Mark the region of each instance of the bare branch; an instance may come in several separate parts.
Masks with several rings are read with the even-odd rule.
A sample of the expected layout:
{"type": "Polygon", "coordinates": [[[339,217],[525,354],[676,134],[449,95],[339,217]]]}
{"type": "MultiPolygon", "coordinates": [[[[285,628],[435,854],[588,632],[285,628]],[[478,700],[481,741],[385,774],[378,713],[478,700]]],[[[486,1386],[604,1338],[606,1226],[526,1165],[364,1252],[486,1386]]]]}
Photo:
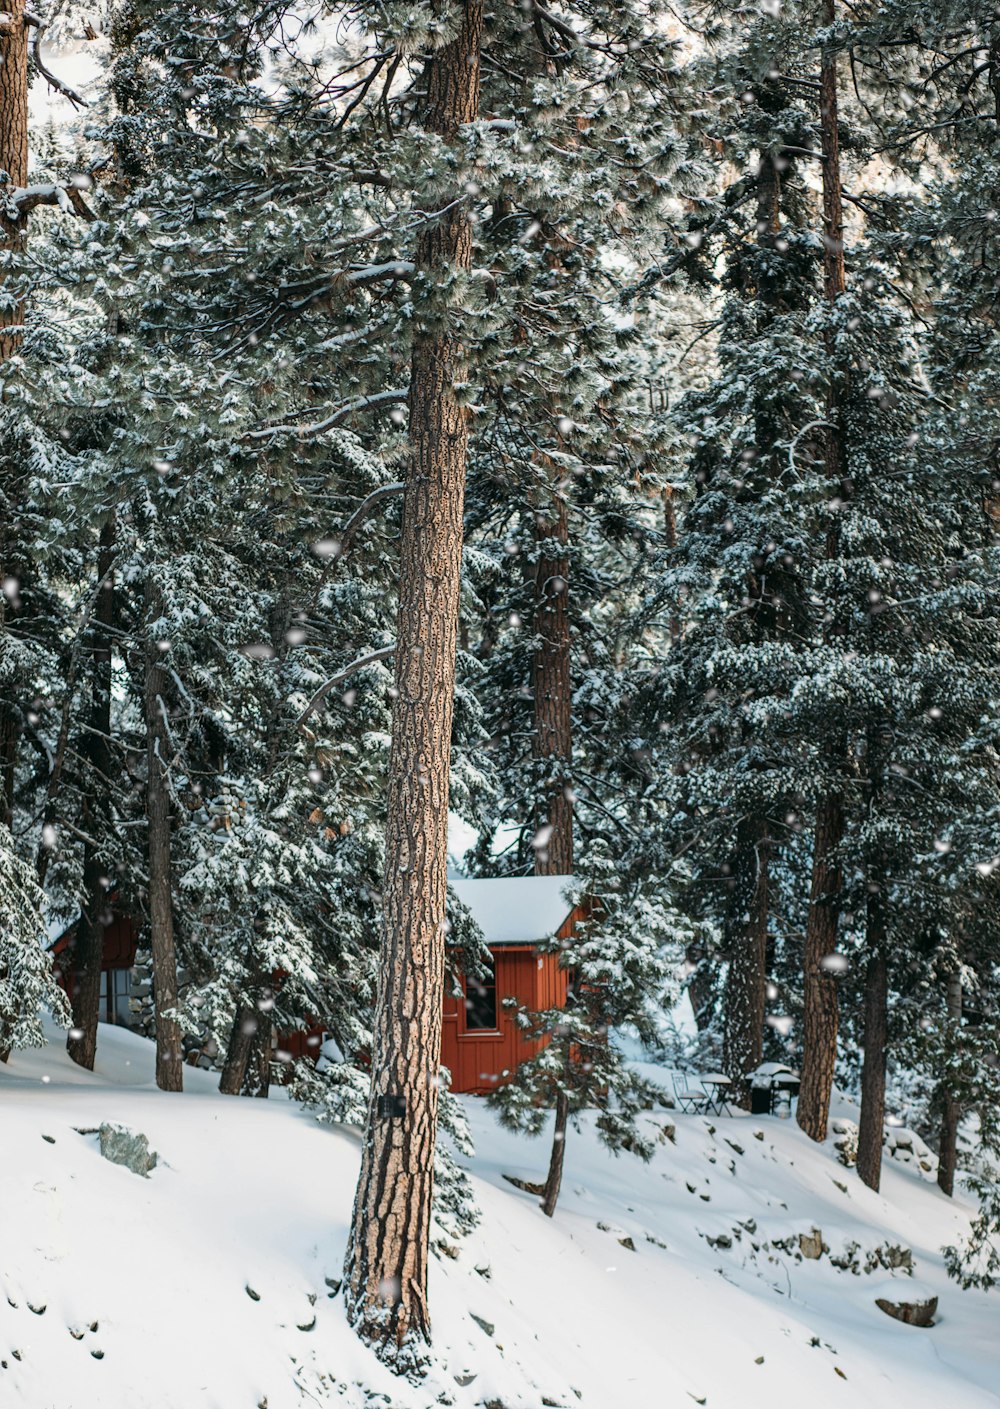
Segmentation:
{"type": "Polygon", "coordinates": [[[301,727],[331,690],[348,679],[353,674],[364,667],[394,655],[396,648],[394,644],[377,650],[357,659],[344,669],[326,681],[313,696],[305,709],[296,721],[296,727],[301,727]]]}
{"type": "Polygon", "coordinates": [[[339,539],[338,557],[346,552],[353,538],[363,523],[380,503],[386,499],[398,496],[404,492],[405,486],[403,482],[395,482],[381,487],[370,493],[346,523],[339,539]]]}
{"type": "Polygon", "coordinates": [[[39,74],[43,77],[50,87],[64,96],[76,107],[85,108],[89,106],[86,100],[73,89],[63,82],[48,69],[41,55],[41,44],[47,25],[37,16],[29,12],[24,12],[24,22],[26,26],[34,27],[35,33],[32,45],[32,60],[39,74]]]}
{"type": "Polygon", "coordinates": [[[409,387],[389,390],[369,396],[362,396],[342,406],[320,422],[302,425],[286,424],[262,428],[245,434],[243,440],[258,440],[271,438],[280,434],[291,434],[303,438],[314,437],[338,426],[355,413],[361,410],[402,402],[408,398],[409,387]]]}

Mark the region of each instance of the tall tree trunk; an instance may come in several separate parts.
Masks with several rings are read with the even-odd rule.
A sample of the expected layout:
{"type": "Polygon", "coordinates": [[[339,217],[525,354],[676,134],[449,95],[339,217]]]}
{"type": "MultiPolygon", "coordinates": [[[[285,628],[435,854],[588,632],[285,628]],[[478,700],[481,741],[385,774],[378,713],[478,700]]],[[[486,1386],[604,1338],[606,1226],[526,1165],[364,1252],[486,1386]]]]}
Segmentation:
{"type": "MultiPolygon", "coordinates": [[[[731,1099],[743,1108],[750,1108],[750,1084],[746,1077],[762,1062],[767,982],[769,881],[769,826],[762,810],[743,819],[737,826],[732,861],[732,887],[726,910],[725,945],[729,966],[723,1001],[723,1068],[732,1080],[731,1099]]],[[[772,251],[780,231],[781,177],[773,156],[764,150],[761,154],[756,178],[757,210],[757,245],[772,251]]],[[[758,399],[755,415],[755,446],[766,462],[773,456],[775,445],[783,433],[765,397],[758,399]]],[[[749,575],[749,596],[758,604],[753,618],[758,639],[769,639],[773,630],[774,608],[764,595],[763,576],[755,566],[749,575]]],[[[756,292],[764,324],[774,316],[775,290],[763,271],[765,262],[757,252],[756,292]]]]}
{"type": "Polygon", "coordinates": [[[725,993],[723,1067],[732,1080],[732,1100],[747,1109],[751,1100],[748,1074],[760,1065],[763,1055],[763,1031],[766,1003],[766,965],[768,918],[767,826],[760,818],[745,818],[738,825],[734,857],[736,873],[728,908],[727,943],[729,967],[725,993]]]}
{"type": "MultiPolygon", "coordinates": [[[[802,1080],[797,1115],[799,1125],[813,1140],[825,1141],[836,1056],[839,1017],[835,978],[822,970],[822,960],[836,948],[842,878],[835,853],[842,840],[844,828],[843,799],[834,788],[820,801],[816,819],[811,895],[804,950],[803,991],[804,995],[802,1080]]],[[[821,61],[820,125],[822,150],[824,298],[831,308],[845,291],[843,216],[840,174],[836,54],[824,48],[821,61]]],[[[827,424],[824,453],[826,474],[834,494],[845,499],[848,494],[846,446],[842,421],[843,378],[835,363],[837,353],[832,332],[827,335],[827,358],[831,365],[827,395],[827,424]]],[[[832,559],[839,553],[838,515],[831,512],[825,553],[832,559]]],[[[824,22],[829,25],[836,21],[836,0],[824,0],[824,22]]]]}
{"type": "MultiPolygon", "coordinates": [[[[28,158],[28,44],[24,13],[24,0],[0,0],[0,123],[0,171],[5,172],[11,187],[27,186],[28,158]]],[[[12,825],[17,752],[21,733],[21,712],[14,698],[0,698],[0,821],[8,827],[12,825]]],[[[17,485],[5,485],[1,498],[6,501],[5,521],[0,524],[0,581],[18,577],[20,565],[11,540],[17,529],[17,485]]],[[[18,353],[22,339],[19,330],[24,314],[23,302],[18,299],[9,306],[0,307],[0,363],[18,353]]],[[[0,215],[0,260],[11,258],[24,249],[26,225],[24,216],[14,221],[0,215]]],[[[16,607],[0,592],[0,630],[16,615],[16,607]]],[[[0,295],[4,292],[6,274],[0,270],[0,295]]]]}
{"type": "MultiPolygon", "coordinates": [[[[97,797],[112,769],[110,741],[111,725],[112,661],[111,629],[114,621],[114,582],[112,573],[115,548],[115,519],[113,513],[102,527],[98,555],[98,595],[92,619],[90,728],[85,750],[94,770],[88,781],[83,806],[84,831],[89,838],[100,832],[97,797]]],[[[83,872],[85,898],[74,947],[73,1024],[67,1039],[67,1052],[76,1063],[92,1071],[96,1056],[104,941],[108,910],[107,864],[98,844],[85,842],[83,872]]]]}
{"type": "Polygon", "coordinates": [[[550,1162],[541,1205],[543,1212],[550,1217],[554,1215],[560,1191],[564,1163],[566,1136],[568,1129],[569,1103],[568,1095],[563,1091],[559,1091],[556,1098],[553,1140],[550,1162]]]}
{"type": "MultiPolygon", "coordinates": [[[[8,187],[26,187],[28,174],[28,42],[24,0],[0,0],[0,142],[0,170],[6,173],[8,187]]],[[[0,362],[7,360],[20,349],[22,338],[19,330],[23,320],[24,306],[19,299],[11,305],[0,309],[0,362]]],[[[21,216],[14,220],[0,216],[0,249],[17,253],[25,248],[26,218],[21,216]]],[[[0,274],[0,287],[5,280],[0,274]]]]}
{"type": "MultiPolygon", "coordinates": [[[[382,946],[372,1045],[372,1081],[364,1145],[345,1269],[348,1314],[360,1335],[389,1359],[397,1346],[430,1340],[427,1269],[436,1131],[444,973],[448,799],[467,448],[467,415],[454,390],[466,375],[462,340],[445,315],[416,333],[412,357],[410,399],[411,458],[404,495],[397,630],[396,678],[387,806],[382,946]]],[[[456,37],[435,52],[427,64],[426,126],[449,141],[456,141],[461,125],[478,117],[480,51],[483,27],[483,0],[465,0],[456,37]]],[[[428,286],[448,280],[450,270],[471,268],[472,228],[464,203],[458,200],[419,237],[416,263],[428,286]]]]}
{"type": "Polygon", "coordinates": [[[566,500],[556,487],[551,485],[548,505],[536,509],[535,520],[539,556],[534,566],[535,597],[534,628],[538,641],[533,663],[534,725],[533,747],[536,757],[547,761],[546,839],[535,838],[535,875],[572,875],[573,862],[573,811],[572,792],[571,657],[568,603],[569,591],[568,518],[566,500]]]}
{"type": "Polygon", "coordinates": [[[798,1124],[815,1142],[826,1140],[837,1047],[839,1012],[835,975],[823,968],[823,962],[836,948],[842,880],[838,851],[843,835],[843,810],[840,795],[830,794],[820,802],[817,815],[810,898],[803,954],[803,1055],[797,1113],[798,1124]]]}
{"type": "MultiPolygon", "coordinates": [[[[156,1081],[161,1090],[181,1091],[183,1086],[181,1029],[179,1023],[168,1014],[178,1006],[178,984],[172,906],[171,841],[171,805],[166,771],[169,759],[170,741],[166,716],[168,693],[162,654],[155,639],[148,640],[146,649],[145,708],[147,739],[147,812],[149,868],[149,903],[156,1040],[156,1081]]],[[[148,628],[161,616],[162,601],[158,590],[147,580],[146,598],[148,628]]]]}
{"type": "Polygon", "coordinates": [[[250,1097],[267,1098],[269,1094],[271,1076],[272,1036],[273,1025],[271,1017],[260,1009],[257,1014],[257,1029],[252,1039],[243,1085],[243,1094],[250,1097]]]}
{"type": "MultiPolygon", "coordinates": [[[[666,484],[663,489],[664,513],[664,544],[670,551],[677,547],[677,520],[674,485],[666,484]]],[[[672,612],[668,622],[668,628],[671,645],[676,646],[680,641],[682,630],[680,616],[672,612]]]]}
{"type": "Polygon", "coordinates": [[[219,1083],[220,1094],[240,1095],[242,1089],[254,1040],[258,1027],[258,1014],[255,1008],[242,1004],[237,1007],[219,1083]]]}
{"type": "MultiPolygon", "coordinates": [[[[543,845],[535,844],[535,875],[573,875],[573,807],[571,787],[572,749],[572,694],[569,595],[568,517],[565,497],[552,485],[547,510],[535,509],[536,540],[541,548],[535,566],[535,604],[534,627],[538,642],[533,665],[535,755],[549,761],[549,788],[546,821],[548,834],[543,845]]],[[[569,1101],[565,1091],[557,1092],[552,1147],[542,1206],[547,1216],[553,1217],[560,1192],[568,1129],[569,1101]]]]}
{"type": "Polygon", "coordinates": [[[707,1032],[714,1024],[714,1004],[715,986],[712,969],[701,945],[689,945],[684,956],[687,963],[694,966],[687,983],[687,991],[698,1033],[707,1032]]]}
{"type": "MultiPolygon", "coordinates": [[[[961,1115],[959,1105],[952,1091],[946,1086],[942,1093],[942,1114],[939,1144],[938,1186],[949,1197],[953,1196],[957,1161],[957,1145],[958,1129],[961,1115]]],[[[949,977],[947,992],[947,1013],[950,1029],[956,1032],[961,1021],[962,1005],[962,993],[961,974],[957,971],[949,977]]]]}
{"type": "Polygon", "coordinates": [[[880,890],[869,895],[867,902],[867,938],[869,953],[866,975],[864,1002],[864,1052],[861,1081],[861,1105],[857,1162],[857,1171],[863,1182],[875,1191],[879,1190],[884,1134],[887,1042],[888,1038],[888,988],[884,893],[880,890]]]}

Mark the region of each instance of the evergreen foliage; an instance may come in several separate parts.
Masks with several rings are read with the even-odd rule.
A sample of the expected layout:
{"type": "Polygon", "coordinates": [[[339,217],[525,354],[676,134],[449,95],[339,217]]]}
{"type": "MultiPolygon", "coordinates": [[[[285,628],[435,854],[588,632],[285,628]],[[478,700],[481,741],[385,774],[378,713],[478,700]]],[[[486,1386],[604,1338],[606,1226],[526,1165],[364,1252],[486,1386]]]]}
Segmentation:
{"type": "MultiPolygon", "coordinates": [[[[412,469],[407,407],[413,347],[435,329],[460,337],[469,446],[450,806],[477,834],[463,867],[479,877],[531,874],[551,836],[553,802],[571,807],[572,877],[588,916],[570,940],[550,943],[572,987],[568,1007],[512,1014],[539,1048],[492,1097],[504,1122],[536,1134],[554,1107],[592,1111],[609,1147],[649,1153],[639,1116],[656,1097],[624,1055],[623,1030],[663,1058],[664,1013],[685,981],[705,1062],[725,1063],[740,1088],[759,1058],[799,1061],[816,829],[826,798],[837,796],[844,821],[834,849],[840,1077],[857,1090],[873,961],[885,963],[889,1091],[983,1201],[971,1244],[948,1252],[966,1286],[997,1281],[997,1015],[1000,1002],[1000,650],[1000,343],[997,331],[1000,29],[988,0],[890,0],[854,5],[577,0],[496,7],[486,17],[480,116],[447,141],[426,122],[427,73],[464,14],[461,3],[114,2],[104,13],[94,103],[71,123],[31,134],[31,193],[3,186],[0,314],[22,318],[0,371],[0,1051],[41,1042],[40,1009],[70,1022],[45,953],[45,935],[94,916],[128,915],[150,940],[148,660],[162,663],[171,890],[186,1052],[218,1066],[250,1015],[267,1068],[271,1032],[324,1031],[326,1056],[296,1066],[290,1092],[331,1122],[364,1123],[379,956],[402,488],[412,469]],[[833,300],[823,285],[821,54],[838,57],[846,286],[833,300]],[[536,695],[545,603],[558,598],[567,625],[566,746],[542,746],[536,695]],[[471,268],[420,269],[421,244],[456,204],[471,222],[471,268]]],[[[461,1102],[443,1099],[438,1222],[449,1236],[473,1225],[461,1102]]],[[[450,983],[490,962],[468,914],[450,905],[450,983]]],[[[88,10],[53,4],[51,37],[77,36],[88,10]]]]}

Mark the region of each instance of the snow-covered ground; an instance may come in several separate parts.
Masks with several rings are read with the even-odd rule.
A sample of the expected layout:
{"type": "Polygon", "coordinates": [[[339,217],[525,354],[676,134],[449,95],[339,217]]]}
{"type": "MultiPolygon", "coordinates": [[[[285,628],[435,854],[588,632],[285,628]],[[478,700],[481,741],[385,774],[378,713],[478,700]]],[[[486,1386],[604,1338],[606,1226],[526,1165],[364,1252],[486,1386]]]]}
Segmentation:
{"type": "Polygon", "coordinates": [[[433,1404],[539,1409],[545,1404],[610,1409],[706,1404],[712,1409],[823,1409],[827,1406],[977,1409],[1000,1406],[1000,1294],[961,1292],[943,1273],[939,1248],[962,1232],[966,1215],[917,1172],[888,1162],[881,1195],[872,1194],[826,1149],[814,1148],[787,1120],[651,1115],[663,1138],[651,1163],[606,1154],[587,1130],[569,1137],[563,1198],[553,1221],[503,1175],[539,1178],[548,1149],[500,1130],[482,1102],[467,1101],[479,1151],[473,1165],[484,1221],[458,1245],[443,1240],[431,1274],[437,1368],[421,1388],[398,1383],[358,1344],[326,1279],[338,1280],[358,1160],[357,1134],[321,1127],[282,1098],[263,1101],[219,1097],[208,1074],[189,1070],[184,1096],[160,1094],[152,1085],[152,1047],[129,1033],[102,1028],[97,1072],[88,1075],[67,1062],[58,1039],[42,1052],[15,1055],[0,1074],[5,1156],[0,1164],[0,1405],[40,1409],[278,1409],[318,1404],[422,1409],[433,1404]],[[924,1331],[891,1320],[875,1306],[875,1295],[896,1272],[839,1270],[830,1259],[865,1263],[879,1246],[910,1249],[915,1279],[941,1296],[936,1326],[924,1331]],[[101,1158],[92,1129],[106,1120],[147,1134],[160,1162],[147,1180],[101,1158]],[[817,1260],[802,1259],[797,1237],[818,1228],[828,1250],[817,1260]]]}

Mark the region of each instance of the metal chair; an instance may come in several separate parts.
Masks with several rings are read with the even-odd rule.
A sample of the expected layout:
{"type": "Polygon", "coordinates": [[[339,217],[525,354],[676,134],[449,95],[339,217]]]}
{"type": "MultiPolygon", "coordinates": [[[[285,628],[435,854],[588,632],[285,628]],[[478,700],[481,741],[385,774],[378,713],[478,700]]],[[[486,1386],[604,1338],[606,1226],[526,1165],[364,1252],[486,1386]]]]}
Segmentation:
{"type": "Polygon", "coordinates": [[[688,1083],[687,1073],[680,1073],[683,1084],[679,1084],[677,1073],[672,1073],[673,1089],[678,1108],[684,1113],[703,1113],[709,1108],[710,1098],[707,1092],[700,1086],[693,1086],[688,1083]]]}

